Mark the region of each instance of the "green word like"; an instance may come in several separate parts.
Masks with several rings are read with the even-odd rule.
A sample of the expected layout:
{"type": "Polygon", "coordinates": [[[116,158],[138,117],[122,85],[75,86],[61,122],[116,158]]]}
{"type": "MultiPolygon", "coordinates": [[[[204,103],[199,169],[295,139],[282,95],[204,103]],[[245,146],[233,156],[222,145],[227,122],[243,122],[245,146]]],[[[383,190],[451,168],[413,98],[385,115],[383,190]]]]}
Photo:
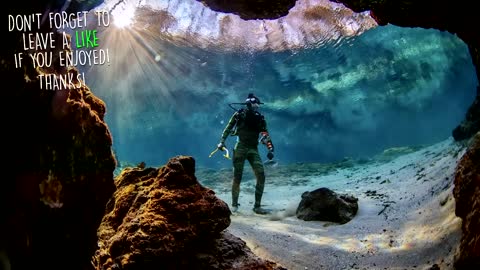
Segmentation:
{"type": "Polygon", "coordinates": [[[77,48],[91,48],[96,47],[100,44],[98,44],[97,30],[83,30],[81,31],[75,31],[76,45],[77,48]]]}

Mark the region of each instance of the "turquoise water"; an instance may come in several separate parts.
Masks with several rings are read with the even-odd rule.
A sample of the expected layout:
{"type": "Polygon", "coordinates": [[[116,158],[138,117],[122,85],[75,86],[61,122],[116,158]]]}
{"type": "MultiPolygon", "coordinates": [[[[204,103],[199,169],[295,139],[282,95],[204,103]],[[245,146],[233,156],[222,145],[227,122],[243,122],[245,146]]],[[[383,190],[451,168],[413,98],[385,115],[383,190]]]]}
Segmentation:
{"type": "MultiPolygon", "coordinates": [[[[121,67],[108,73],[116,77],[111,80],[91,79],[88,84],[107,104],[106,120],[113,135],[114,149],[121,164],[145,162],[149,165],[163,165],[170,157],[181,154],[194,156],[199,167],[226,168],[231,166],[230,161],[218,155],[207,157],[217,144],[224,127],[233,112],[228,103],[243,102],[249,91],[254,93],[265,103],[260,110],[265,115],[276,152],[276,161],[286,164],[297,162],[332,162],[348,157],[360,158],[372,156],[386,148],[434,143],[449,138],[452,130],[463,118],[474,97],[478,83],[467,47],[457,37],[446,32],[416,28],[402,28],[389,25],[372,29],[354,38],[345,38],[340,42],[295,51],[273,52],[228,52],[175,46],[164,40],[149,40],[149,46],[160,52],[154,60],[147,61],[141,50],[136,49],[135,54],[127,53],[125,57],[111,49],[121,67]]],[[[228,138],[227,145],[230,149],[234,146],[235,138],[228,138]]],[[[261,147],[262,156],[267,150],[261,147]]]]}

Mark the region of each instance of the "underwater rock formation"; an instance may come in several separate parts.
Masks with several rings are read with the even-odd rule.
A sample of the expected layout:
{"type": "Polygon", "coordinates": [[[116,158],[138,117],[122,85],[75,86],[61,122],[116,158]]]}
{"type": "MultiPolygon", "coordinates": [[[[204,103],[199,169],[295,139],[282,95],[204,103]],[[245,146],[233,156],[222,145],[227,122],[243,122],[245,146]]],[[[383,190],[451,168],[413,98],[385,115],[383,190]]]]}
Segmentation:
{"type": "MultiPolygon", "coordinates": [[[[0,80],[10,86],[2,91],[3,103],[1,107],[3,142],[2,153],[5,159],[0,196],[0,209],[2,214],[0,220],[0,249],[5,253],[1,263],[10,269],[91,269],[91,258],[97,247],[96,231],[104,214],[105,206],[114,191],[113,174],[116,164],[112,149],[112,137],[104,119],[106,111],[104,102],[92,94],[89,88],[77,79],[78,71],[73,68],[69,69],[60,66],[56,57],[52,58],[52,65],[34,68],[25,50],[22,67],[15,68],[14,54],[20,52],[23,31],[11,31],[6,34],[3,49],[0,53],[0,80]],[[68,74],[73,78],[74,89],[60,88],[53,90],[42,89],[37,75],[68,74]]],[[[9,15],[37,13],[46,10],[53,12],[64,5],[58,1],[35,1],[30,3],[20,2],[11,2],[9,7],[1,11],[3,19],[9,15]]],[[[62,49],[62,35],[53,32],[53,42],[56,46],[51,50],[54,56],[62,49]]],[[[38,32],[51,32],[49,27],[42,25],[38,32]]],[[[84,5],[87,1],[71,1],[72,4],[84,5]]]]}
{"type": "Polygon", "coordinates": [[[352,196],[343,194],[339,194],[327,188],[320,188],[313,191],[303,193],[301,197],[302,198],[296,211],[297,218],[307,221],[311,221],[315,220],[320,221],[329,221],[343,224],[349,222],[356,214],[358,210],[358,199],[352,196]]]}
{"type": "Polygon", "coordinates": [[[105,216],[99,229],[99,246],[94,259],[96,269],[226,269],[281,269],[273,263],[259,259],[248,249],[243,241],[230,234],[222,232],[230,225],[230,211],[227,204],[216,197],[213,191],[200,185],[195,176],[195,162],[192,157],[180,156],[170,159],[166,165],[160,168],[126,168],[115,180],[117,189],[108,205],[108,212],[105,216]]]}
{"type": "MultiPolygon", "coordinates": [[[[96,248],[96,231],[104,212],[104,207],[114,190],[113,175],[115,160],[111,150],[112,139],[103,118],[106,110],[103,102],[93,95],[89,88],[85,85],[73,90],[49,91],[41,90],[35,76],[40,72],[27,63],[21,68],[16,69],[13,56],[21,40],[21,32],[8,32],[1,53],[0,78],[11,85],[2,92],[4,103],[0,106],[3,119],[4,148],[2,152],[6,158],[0,200],[2,215],[0,222],[2,261],[7,253],[11,269],[89,269],[91,256],[96,248]]],[[[394,4],[406,1],[354,1],[368,9],[369,2],[384,6],[384,10],[372,8],[375,18],[382,22],[408,26],[390,18],[412,22],[409,26],[433,27],[458,34],[469,46],[473,61],[479,75],[479,33],[473,25],[478,25],[477,17],[472,15],[476,9],[458,5],[460,11],[454,12],[450,9],[452,5],[440,12],[432,7],[440,6],[439,2],[407,1],[412,5],[407,10],[394,4]],[[411,12],[417,5],[424,8],[419,12],[411,12]],[[438,24],[443,20],[448,21],[445,25],[438,24]],[[396,14],[384,12],[388,9],[396,14]],[[424,16],[433,13],[435,17],[424,16]]],[[[478,232],[474,232],[476,219],[469,219],[470,215],[478,216],[478,203],[469,205],[462,202],[478,200],[478,157],[476,162],[465,162],[458,170],[470,177],[468,188],[463,188],[465,182],[458,180],[456,198],[460,215],[464,220],[465,233],[458,266],[466,266],[479,260],[478,250],[468,245],[472,241],[478,241],[478,232]],[[471,207],[468,211],[464,206],[471,207]]],[[[226,260],[239,254],[251,259],[241,260],[245,269],[273,269],[272,264],[250,257],[250,253],[241,241],[219,231],[224,224],[216,228],[220,245],[212,244],[218,249],[207,254],[194,253],[196,262],[202,265],[208,260],[212,269],[216,264],[220,268],[237,264],[226,260]],[[224,258],[216,258],[217,253],[224,254],[224,258]],[[224,247],[233,247],[231,252],[224,247]]],[[[53,11],[63,5],[62,1],[34,1],[27,4],[23,2],[10,2],[8,8],[1,11],[4,19],[9,14],[24,13],[34,13],[44,10],[53,11]]],[[[61,72],[55,63],[52,68],[42,72],[61,72]]],[[[85,3],[86,1],[74,0],[70,3],[85,3]]],[[[472,115],[471,119],[479,119],[478,113],[472,115]]],[[[77,75],[77,71],[73,69],[67,72],[77,75]]],[[[119,252],[115,248],[107,252],[119,252]]],[[[471,154],[466,159],[478,156],[471,154]]],[[[475,132],[471,130],[464,137],[475,132]]],[[[116,232],[103,232],[107,235],[116,232]]]]}
{"type": "Polygon", "coordinates": [[[296,0],[278,0],[273,2],[269,1],[245,0],[228,1],[220,0],[203,0],[199,2],[201,2],[213,10],[218,11],[226,12],[230,12],[239,15],[241,18],[246,20],[251,19],[271,19],[281,17],[287,15],[289,11],[295,4],[296,0]]]}
{"type": "MultiPolygon", "coordinates": [[[[142,36],[151,35],[165,39],[179,47],[184,46],[198,48],[218,49],[224,52],[231,51],[235,52],[268,51],[282,51],[294,49],[300,49],[321,44],[348,37],[356,36],[365,31],[378,25],[367,13],[356,13],[342,5],[324,0],[308,0],[254,1],[250,0],[236,1],[204,1],[186,0],[182,1],[166,0],[130,1],[106,0],[95,10],[107,10],[111,11],[113,22],[117,18],[121,19],[127,15],[132,17],[130,27],[139,32],[142,36]],[[223,8],[234,14],[221,12],[223,8]],[[136,10],[132,14],[129,10],[136,10]],[[262,20],[257,18],[267,18],[262,20]]],[[[162,55],[162,50],[157,50],[158,55],[162,55]]]]}
{"type": "Polygon", "coordinates": [[[456,258],[456,269],[476,269],[480,268],[480,182],[480,131],[473,138],[468,150],[461,159],[457,167],[455,177],[455,186],[453,191],[456,202],[455,214],[462,219],[462,237],[459,251],[456,258]]]}

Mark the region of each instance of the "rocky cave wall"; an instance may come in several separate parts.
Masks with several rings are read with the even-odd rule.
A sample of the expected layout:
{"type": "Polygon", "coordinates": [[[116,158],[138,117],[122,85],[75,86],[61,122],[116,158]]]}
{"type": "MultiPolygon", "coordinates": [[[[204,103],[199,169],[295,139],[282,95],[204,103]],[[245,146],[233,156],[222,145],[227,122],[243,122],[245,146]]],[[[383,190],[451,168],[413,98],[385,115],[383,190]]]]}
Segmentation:
{"type": "Polygon", "coordinates": [[[457,166],[454,183],[454,195],[456,203],[456,207],[455,211],[456,215],[462,219],[462,236],[460,246],[460,251],[456,254],[455,263],[456,269],[478,269],[480,266],[480,180],[480,132],[473,137],[470,144],[470,148],[464,155],[457,166]]]}
{"type": "MultiPolygon", "coordinates": [[[[1,106],[3,142],[2,152],[5,161],[0,198],[1,217],[0,222],[0,268],[11,269],[91,269],[90,259],[97,248],[97,240],[96,231],[105,212],[105,205],[114,192],[113,173],[116,163],[112,150],[112,138],[104,119],[106,108],[104,102],[95,96],[85,84],[74,90],[41,90],[36,75],[49,73],[64,74],[71,74],[76,78],[77,70],[60,67],[57,59],[53,60],[52,66],[48,68],[34,68],[28,58],[24,59],[22,66],[15,69],[14,54],[20,52],[27,53],[23,48],[21,31],[8,31],[4,37],[1,53],[0,77],[4,85],[2,93],[3,104],[1,106]]],[[[59,1],[31,1],[27,3],[16,1],[9,4],[9,8],[3,8],[0,15],[7,23],[7,16],[21,14],[28,15],[44,11],[57,11],[63,3],[59,1]]],[[[71,9],[88,8],[92,1],[72,1],[71,9]]],[[[55,51],[62,47],[62,35],[54,34],[55,51]]],[[[42,25],[38,32],[51,32],[50,28],[42,25]]]]}
{"type": "MultiPolygon", "coordinates": [[[[5,85],[3,93],[2,115],[6,163],[0,202],[2,213],[0,224],[0,253],[8,255],[12,269],[42,268],[51,269],[64,269],[67,264],[69,269],[91,269],[90,258],[96,249],[96,231],[104,214],[106,204],[115,190],[113,175],[115,167],[115,158],[111,151],[112,139],[103,117],[106,111],[105,104],[93,94],[86,85],[74,91],[50,91],[40,90],[36,76],[41,72],[78,72],[74,69],[62,71],[57,64],[52,70],[38,70],[27,64],[20,68],[14,68],[13,54],[19,51],[22,32],[8,32],[1,53],[0,76],[5,85]]],[[[374,0],[357,1],[349,0],[337,0],[357,12],[368,10],[381,26],[388,23],[406,27],[436,28],[454,33],[468,45],[479,77],[479,63],[480,32],[473,27],[480,24],[471,2],[432,1],[374,0]]],[[[463,219],[463,234],[460,251],[457,260],[456,268],[478,267],[480,260],[480,235],[478,223],[479,218],[480,178],[478,168],[478,135],[459,166],[455,180],[456,213],[463,219]]],[[[285,13],[292,6],[293,0],[278,2],[274,10],[255,1],[216,1],[202,0],[207,5],[214,3],[215,9],[230,12],[240,12],[246,19],[277,17],[285,13]]],[[[63,5],[63,0],[44,0],[27,3],[12,2],[10,7],[1,11],[4,19],[9,14],[27,14],[42,11],[55,11],[63,5]]],[[[479,129],[480,102],[478,96],[463,121],[452,133],[457,140],[471,138],[479,129]]],[[[87,10],[102,2],[73,0],[67,11],[87,10]]]]}

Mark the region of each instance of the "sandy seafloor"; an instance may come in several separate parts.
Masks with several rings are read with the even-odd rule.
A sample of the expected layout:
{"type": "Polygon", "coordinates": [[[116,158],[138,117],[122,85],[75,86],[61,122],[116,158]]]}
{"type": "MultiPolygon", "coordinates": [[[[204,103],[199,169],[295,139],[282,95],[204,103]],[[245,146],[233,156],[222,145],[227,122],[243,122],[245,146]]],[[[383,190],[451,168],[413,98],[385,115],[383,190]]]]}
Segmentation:
{"type": "MultiPolygon", "coordinates": [[[[247,162],[241,188],[239,211],[231,216],[232,222],[227,230],[245,241],[256,255],[276,262],[288,269],[453,269],[453,254],[458,247],[461,234],[461,220],[454,215],[455,201],[452,194],[455,166],[465,151],[464,146],[450,138],[436,144],[422,147],[402,147],[390,149],[372,159],[364,160],[347,160],[334,164],[308,164],[304,163],[266,167],[266,185],[262,205],[266,208],[273,210],[272,214],[264,216],[252,213],[255,181],[247,162]],[[304,221],[296,218],[295,212],[303,192],[310,191],[321,187],[327,187],[338,193],[345,193],[358,197],[359,211],[351,221],[343,225],[322,221],[304,221]]],[[[197,172],[197,179],[215,179],[203,183],[215,191],[218,197],[230,204],[231,200],[230,189],[231,169],[218,172],[197,172]]]]}

